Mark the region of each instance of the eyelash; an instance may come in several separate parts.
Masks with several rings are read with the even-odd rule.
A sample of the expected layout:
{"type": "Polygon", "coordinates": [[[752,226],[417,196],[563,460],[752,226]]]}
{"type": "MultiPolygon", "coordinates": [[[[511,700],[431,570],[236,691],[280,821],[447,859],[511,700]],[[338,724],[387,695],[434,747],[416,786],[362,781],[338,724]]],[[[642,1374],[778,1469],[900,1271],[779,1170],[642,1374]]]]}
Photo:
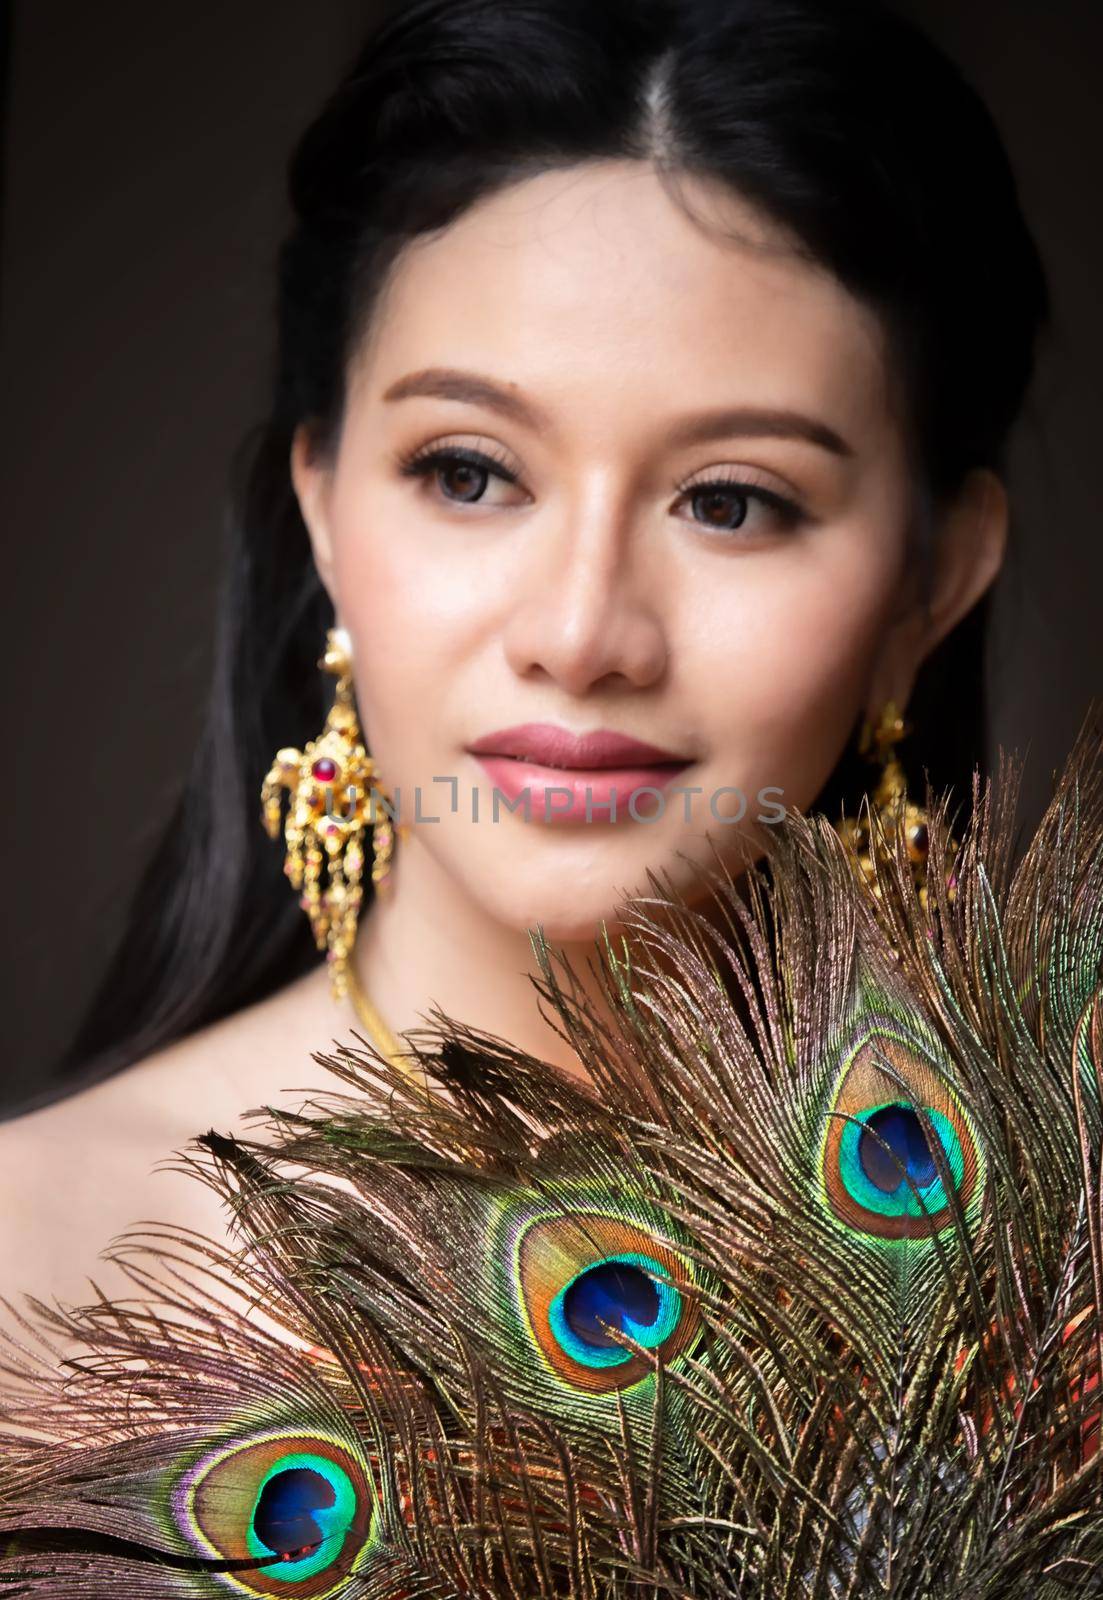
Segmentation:
{"type": "MultiPolygon", "coordinates": [[[[405,476],[427,480],[442,467],[458,463],[478,468],[514,486],[520,481],[504,459],[464,446],[429,446],[420,448],[398,458],[399,471],[405,476]]],[[[715,491],[731,493],[737,490],[742,498],[760,503],[773,514],[784,529],[791,530],[804,521],[805,513],[799,503],[762,485],[734,475],[691,480],[675,485],[680,495],[694,495],[715,491]]],[[[742,524],[733,529],[715,528],[694,519],[700,527],[718,534],[739,532],[742,524]]],[[[448,500],[444,503],[461,504],[466,502],[448,500]]]]}

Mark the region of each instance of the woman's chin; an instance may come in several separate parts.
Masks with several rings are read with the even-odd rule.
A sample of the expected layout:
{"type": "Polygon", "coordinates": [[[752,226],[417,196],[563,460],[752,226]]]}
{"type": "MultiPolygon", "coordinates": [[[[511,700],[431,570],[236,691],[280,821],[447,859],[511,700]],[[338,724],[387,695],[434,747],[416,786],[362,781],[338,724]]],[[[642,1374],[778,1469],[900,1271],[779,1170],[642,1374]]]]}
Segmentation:
{"type": "MultiPolygon", "coordinates": [[[[647,882],[646,871],[641,871],[637,881],[634,875],[612,875],[592,898],[571,891],[570,882],[549,885],[543,893],[536,884],[522,896],[515,893],[508,899],[503,896],[486,909],[495,920],[520,932],[540,927],[550,943],[591,944],[600,937],[603,922],[611,937],[621,929],[620,915],[626,899],[633,895],[652,896],[655,890],[647,882]],[[623,884],[623,893],[617,894],[618,882],[623,884]]],[[[660,871],[660,881],[666,880],[660,871]]]]}

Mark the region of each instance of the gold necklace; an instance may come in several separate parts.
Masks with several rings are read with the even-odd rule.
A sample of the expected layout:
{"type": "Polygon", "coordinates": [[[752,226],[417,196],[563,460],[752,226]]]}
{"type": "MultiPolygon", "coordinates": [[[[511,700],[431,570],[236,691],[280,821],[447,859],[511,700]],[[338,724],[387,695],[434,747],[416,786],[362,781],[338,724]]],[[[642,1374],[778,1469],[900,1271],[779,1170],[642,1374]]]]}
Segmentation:
{"type": "Polygon", "coordinates": [[[354,960],[350,958],[346,968],[346,991],[359,1018],[364,1024],[371,1038],[396,1071],[425,1093],[429,1093],[422,1070],[415,1066],[404,1052],[397,1037],[388,1026],[361,985],[354,960]]]}

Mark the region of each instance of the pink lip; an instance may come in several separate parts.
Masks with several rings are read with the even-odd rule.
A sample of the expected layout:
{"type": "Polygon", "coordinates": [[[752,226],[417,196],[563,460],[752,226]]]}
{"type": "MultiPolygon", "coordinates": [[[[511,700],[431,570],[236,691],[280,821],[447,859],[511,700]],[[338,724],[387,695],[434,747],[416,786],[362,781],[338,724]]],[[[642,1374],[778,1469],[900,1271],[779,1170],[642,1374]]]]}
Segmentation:
{"type": "Polygon", "coordinates": [[[550,768],[584,770],[652,767],[676,763],[687,764],[686,757],[611,730],[599,729],[579,735],[552,724],[530,723],[493,731],[472,742],[467,748],[472,754],[508,757],[550,768]]]}
{"type": "MultiPolygon", "coordinates": [[[[498,791],[510,802],[510,809],[519,808],[524,819],[554,824],[561,822],[626,822],[652,816],[657,797],[645,791],[661,789],[691,763],[616,768],[566,769],[530,763],[510,756],[478,755],[477,759],[498,791]]],[[[496,814],[503,814],[499,801],[496,814]]]]}
{"type": "Polygon", "coordinates": [[[665,750],[606,729],[579,736],[549,724],[528,724],[485,735],[468,747],[502,795],[530,821],[533,817],[546,823],[638,821],[652,813],[655,797],[646,793],[633,800],[636,791],[661,789],[691,763],[665,750]]]}

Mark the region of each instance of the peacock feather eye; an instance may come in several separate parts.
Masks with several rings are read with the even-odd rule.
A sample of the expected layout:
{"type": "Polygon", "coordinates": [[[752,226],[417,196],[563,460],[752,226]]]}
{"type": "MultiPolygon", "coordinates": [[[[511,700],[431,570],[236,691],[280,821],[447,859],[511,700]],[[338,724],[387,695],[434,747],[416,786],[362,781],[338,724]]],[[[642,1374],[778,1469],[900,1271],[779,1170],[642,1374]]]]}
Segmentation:
{"type": "Polygon", "coordinates": [[[886,1019],[865,1030],[846,1055],[826,1125],[822,1150],[822,1173],[826,1200],[837,1219],[863,1234],[889,1240],[928,1237],[952,1222],[947,1181],[964,1210],[977,1192],[981,1156],[971,1124],[942,1076],[936,1071],[916,1041],[886,1019]],[[935,1152],[936,1143],[945,1164],[941,1174],[935,1152]]]}
{"type": "Polygon", "coordinates": [[[573,1387],[592,1393],[606,1393],[631,1387],[652,1372],[655,1360],[668,1361],[686,1349],[698,1330],[687,1266],[667,1241],[623,1217],[594,1211],[535,1219],[520,1235],[515,1262],[520,1300],[536,1346],[553,1373],[573,1387]],[[620,1336],[633,1340],[646,1355],[629,1350],[620,1336]]]}
{"type": "Polygon", "coordinates": [[[230,1589],[245,1595],[325,1598],[343,1591],[345,1581],[371,1554],[377,1495],[365,1461],[338,1440],[322,1435],[278,1431],[245,1439],[239,1437],[203,1454],[182,1477],[172,1497],[177,1521],[204,1558],[230,1564],[219,1575],[230,1589]]]}

